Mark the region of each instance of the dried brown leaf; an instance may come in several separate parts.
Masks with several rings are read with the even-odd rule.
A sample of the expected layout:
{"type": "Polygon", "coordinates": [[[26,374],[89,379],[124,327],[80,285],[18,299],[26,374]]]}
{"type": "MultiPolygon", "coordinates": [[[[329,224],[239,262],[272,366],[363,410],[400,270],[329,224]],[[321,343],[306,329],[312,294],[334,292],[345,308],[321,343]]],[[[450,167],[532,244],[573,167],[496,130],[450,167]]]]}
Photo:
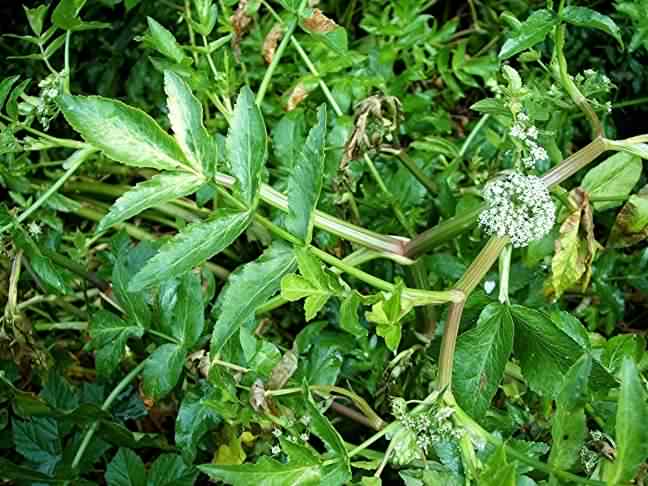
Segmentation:
{"type": "Polygon", "coordinates": [[[237,59],[240,59],[240,44],[243,37],[248,31],[252,22],[252,18],[248,12],[248,0],[240,0],[236,12],[230,18],[234,31],[234,35],[232,39],[232,48],[237,59]]]}
{"type": "Polygon", "coordinates": [[[334,31],[338,26],[335,22],[324,15],[319,9],[315,8],[311,16],[303,20],[303,24],[306,30],[311,32],[320,34],[334,31]]]}
{"type": "Polygon", "coordinates": [[[283,35],[283,29],[280,23],[275,23],[270,31],[265,38],[263,43],[262,52],[264,58],[267,64],[271,64],[274,54],[279,43],[283,35]]]}
{"type": "Polygon", "coordinates": [[[608,247],[615,248],[622,248],[631,246],[648,238],[648,185],[646,185],[635,195],[631,196],[618,214],[610,234],[608,241],[608,247]]]}
{"type": "Polygon", "coordinates": [[[286,107],[286,111],[292,111],[308,96],[309,92],[306,88],[304,82],[299,82],[293,89],[289,95],[286,107]]]}

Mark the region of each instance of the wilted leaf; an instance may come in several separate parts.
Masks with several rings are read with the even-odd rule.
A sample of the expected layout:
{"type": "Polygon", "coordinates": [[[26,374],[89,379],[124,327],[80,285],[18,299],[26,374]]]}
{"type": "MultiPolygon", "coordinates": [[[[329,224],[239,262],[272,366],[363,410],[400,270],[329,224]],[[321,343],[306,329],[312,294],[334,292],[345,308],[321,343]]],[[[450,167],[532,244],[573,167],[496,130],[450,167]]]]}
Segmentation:
{"type": "Polygon", "coordinates": [[[278,44],[281,39],[283,35],[283,29],[281,23],[275,23],[272,28],[266,36],[263,43],[262,50],[263,57],[267,64],[271,64],[275,52],[278,44]]]}
{"type": "Polygon", "coordinates": [[[608,240],[608,246],[612,248],[622,248],[634,245],[648,238],[648,185],[645,185],[637,194],[630,197],[617,216],[608,240]]]}

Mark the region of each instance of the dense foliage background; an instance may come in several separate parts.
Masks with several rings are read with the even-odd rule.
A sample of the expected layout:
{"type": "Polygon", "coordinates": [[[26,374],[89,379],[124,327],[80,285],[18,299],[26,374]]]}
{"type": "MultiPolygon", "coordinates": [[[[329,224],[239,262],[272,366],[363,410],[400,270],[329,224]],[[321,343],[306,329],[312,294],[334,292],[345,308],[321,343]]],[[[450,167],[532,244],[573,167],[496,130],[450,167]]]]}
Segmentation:
{"type": "Polygon", "coordinates": [[[4,311],[0,325],[0,481],[15,484],[187,485],[221,481],[227,484],[391,484],[424,485],[643,484],[647,477],[646,326],[648,315],[648,116],[648,1],[573,2],[384,0],[317,1],[279,0],[62,0],[0,4],[0,181],[1,295],[4,311]],[[502,171],[519,171],[531,156],[529,173],[550,182],[557,222],[542,239],[511,251],[506,238],[491,237],[476,221],[484,206],[483,187],[502,171]]]}

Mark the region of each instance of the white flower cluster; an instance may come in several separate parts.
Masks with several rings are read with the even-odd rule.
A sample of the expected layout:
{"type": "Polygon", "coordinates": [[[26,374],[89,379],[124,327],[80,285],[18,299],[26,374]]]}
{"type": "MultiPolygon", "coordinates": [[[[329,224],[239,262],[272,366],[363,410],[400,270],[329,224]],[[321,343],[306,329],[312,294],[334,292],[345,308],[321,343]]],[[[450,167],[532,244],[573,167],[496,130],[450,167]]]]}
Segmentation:
{"type": "Polygon", "coordinates": [[[514,247],[522,247],[528,245],[531,241],[543,238],[551,229],[555,222],[555,206],[546,187],[540,178],[535,176],[529,176],[516,172],[512,172],[489,182],[484,189],[483,195],[488,207],[479,215],[479,224],[485,229],[487,233],[499,236],[509,236],[514,247]]]}
{"type": "Polygon", "coordinates": [[[521,112],[517,117],[517,121],[512,125],[510,132],[511,136],[521,141],[524,145],[527,153],[522,160],[523,165],[528,169],[533,169],[537,161],[541,161],[547,159],[548,155],[545,149],[537,143],[538,132],[537,128],[531,124],[527,115],[521,112]]]}

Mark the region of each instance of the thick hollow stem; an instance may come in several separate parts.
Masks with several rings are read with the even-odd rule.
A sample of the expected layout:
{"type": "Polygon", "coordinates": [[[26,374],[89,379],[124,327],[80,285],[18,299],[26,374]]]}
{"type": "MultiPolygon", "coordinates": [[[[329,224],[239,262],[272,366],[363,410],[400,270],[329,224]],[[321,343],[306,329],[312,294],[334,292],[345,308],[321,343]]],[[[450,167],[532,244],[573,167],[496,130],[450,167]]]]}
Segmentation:
{"type": "Polygon", "coordinates": [[[584,167],[590,163],[608,149],[606,141],[601,137],[596,137],[593,141],[570,156],[562,162],[543,175],[542,180],[547,187],[551,188],[559,184],[570,177],[584,167]]]}

